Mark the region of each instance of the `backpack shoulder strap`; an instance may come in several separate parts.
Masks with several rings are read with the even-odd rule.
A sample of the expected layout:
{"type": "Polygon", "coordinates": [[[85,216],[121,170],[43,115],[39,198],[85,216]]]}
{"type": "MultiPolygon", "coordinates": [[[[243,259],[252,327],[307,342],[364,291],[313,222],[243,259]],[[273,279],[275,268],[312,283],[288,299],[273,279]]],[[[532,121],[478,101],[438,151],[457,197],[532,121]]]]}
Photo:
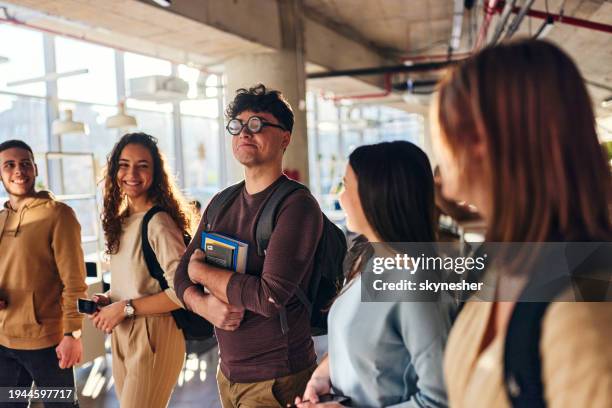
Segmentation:
{"type": "Polygon", "coordinates": [[[259,256],[264,256],[275,225],[276,217],[278,210],[285,199],[294,192],[301,189],[308,189],[305,185],[290,179],[286,179],[277,186],[268,199],[256,223],[256,237],[257,251],[259,256]]]}
{"type": "Polygon", "coordinates": [[[148,235],[148,225],[153,216],[159,212],[165,211],[161,207],[155,206],[148,210],[143,219],[141,230],[142,249],[144,258],[150,275],[159,282],[162,290],[166,290],[169,286],[163,274],[163,270],[158,261],[156,255],[149,242],[148,235]]]}
{"type": "MultiPolygon", "coordinates": [[[[265,256],[266,252],[275,224],[277,214],[281,204],[286,198],[294,192],[301,189],[308,189],[305,185],[288,178],[279,183],[266,202],[262,211],[256,223],[256,231],[255,231],[257,250],[259,256],[265,256]]],[[[281,331],[285,335],[289,330],[286,308],[282,307],[279,312],[281,331]]],[[[296,295],[306,307],[310,315],[312,306],[305,293],[297,286],[296,295]]]]}
{"type": "Polygon", "coordinates": [[[229,204],[234,200],[245,184],[244,180],[240,182],[230,186],[223,190],[214,197],[209,204],[205,214],[206,217],[205,222],[206,231],[210,231],[215,224],[218,217],[222,211],[226,209],[229,204]]]}
{"type": "Polygon", "coordinates": [[[540,343],[542,319],[549,305],[547,302],[517,302],[509,323],[505,341],[504,354],[504,372],[506,392],[511,402],[513,407],[545,408],[546,406],[543,395],[543,386],[541,372],[540,343]]]}
{"type": "MultiPolygon", "coordinates": [[[[511,316],[506,334],[504,348],[504,376],[506,392],[514,408],[546,408],[542,375],[540,346],[542,322],[547,309],[551,302],[524,302],[519,301],[516,304],[511,316]]],[[[550,298],[553,299],[569,286],[569,281],[562,279],[557,279],[548,284],[550,298]]],[[[522,293],[526,293],[530,290],[533,284],[529,283],[522,293]]]]}

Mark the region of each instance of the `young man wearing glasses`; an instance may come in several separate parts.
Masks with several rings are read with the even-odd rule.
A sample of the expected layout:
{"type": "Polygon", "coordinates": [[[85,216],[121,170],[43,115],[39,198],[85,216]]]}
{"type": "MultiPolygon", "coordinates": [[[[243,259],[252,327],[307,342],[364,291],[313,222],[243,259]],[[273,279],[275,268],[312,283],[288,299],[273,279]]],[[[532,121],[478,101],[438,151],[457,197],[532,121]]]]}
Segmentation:
{"type": "Polygon", "coordinates": [[[220,352],[220,365],[217,378],[223,408],[244,407],[277,407],[292,402],[295,396],[301,395],[316,364],[316,357],[310,330],[310,315],[296,295],[296,287],[306,288],[313,270],[314,257],[323,226],[322,213],[315,199],[304,189],[295,191],[282,202],[276,214],[276,223],[264,256],[258,255],[255,233],[256,222],[267,200],[279,185],[288,179],[282,173],[283,154],[290,142],[294,119],[292,109],[280,92],[267,89],[261,84],[248,90],[241,88],[225,112],[229,120],[227,128],[232,138],[233,156],[243,165],[245,178],[243,187],[214,222],[212,230],[249,244],[246,273],[236,273],[205,263],[205,254],[201,250],[201,233],[206,230],[207,209],[194,239],[189,246],[175,275],[175,290],[186,306],[214,324],[220,352]],[[283,330],[279,315],[284,308],[288,330],[283,330]]]}
{"type": "MultiPolygon", "coordinates": [[[[0,210],[0,328],[0,387],[30,387],[33,381],[39,390],[45,387],[63,387],[62,398],[66,398],[63,403],[57,402],[52,405],[57,408],[78,406],[74,398],[75,386],[72,367],[79,363],[82,355],[81,332],[83,317],[77,310],[77,298],[86,297],[85,266],[81,245],[80,226],[72,209],[66,205],[57,201],[46,191],[35,192],[37,170],[31,148],[21,140],[10,140],[0,144],[0,180],[10,198],[0,210]]],[[[0,403],[0,407],[28,406],[27,401],[20,400],[13,403],[0,403]]]]}

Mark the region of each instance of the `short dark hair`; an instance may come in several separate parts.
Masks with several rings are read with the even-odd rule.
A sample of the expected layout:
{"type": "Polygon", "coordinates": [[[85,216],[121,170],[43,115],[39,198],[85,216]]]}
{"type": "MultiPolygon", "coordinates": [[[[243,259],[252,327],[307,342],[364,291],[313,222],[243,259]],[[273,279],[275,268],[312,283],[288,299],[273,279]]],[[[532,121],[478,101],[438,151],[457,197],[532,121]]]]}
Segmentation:
{"type": "Polygon", "coordinates": [[[237,90],[235,98],[227,107],[225,114],[228,119],[234,118],[241,113],[248,110],[258,113],[262,112],[271,114],[290,132],[292,132],[294,121],[294,113],[289,103],[279,90],[268,90],[264,85],[260,83],[248,89],[242,88],[237,90]]]}
{"type": "Polygon", "coordinates": [[[21,140],[11,139],[13,140],[8,140],[4,142],[0,143],[0,152],[7,150],[11,148],[20,148],[29,151],[33,158],[34,154],[31,148],[28,144],[21,140]]]}

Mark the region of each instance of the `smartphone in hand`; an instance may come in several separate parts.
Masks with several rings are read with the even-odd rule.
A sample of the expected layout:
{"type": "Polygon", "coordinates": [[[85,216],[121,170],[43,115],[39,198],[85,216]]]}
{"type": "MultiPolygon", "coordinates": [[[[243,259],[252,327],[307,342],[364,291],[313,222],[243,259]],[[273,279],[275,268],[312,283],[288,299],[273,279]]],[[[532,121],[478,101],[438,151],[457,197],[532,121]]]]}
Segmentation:
{"type": "MultiPolygon", "coordinates": [[[[319,403],[326,403],[335,402],[343,405],[350,406],[351,399],[345,396],[333,394],[325,394],[318,396],[319,400],[318,404],[319,403]]],[[[294,408],[298,406],[294,404],[287,404],[287,408],[294,408]]],[[[309,400],[305,400],[301,402],[304,403],[309,402],[309,400]]]]}
{"type": "Polygon", "coordinates": [[[95,313],[98,309],[98,305],[93,301],[89,299],[87,299],[79,298],[77,303],[78,311],[79,313],[86,314],[91,314],[95,313]]]}

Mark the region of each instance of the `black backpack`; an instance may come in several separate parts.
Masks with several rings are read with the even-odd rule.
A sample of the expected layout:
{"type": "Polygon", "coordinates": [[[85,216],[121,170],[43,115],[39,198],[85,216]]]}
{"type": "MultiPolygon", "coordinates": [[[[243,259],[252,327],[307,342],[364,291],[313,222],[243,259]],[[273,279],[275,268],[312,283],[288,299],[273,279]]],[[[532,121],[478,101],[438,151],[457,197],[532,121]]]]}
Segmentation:
{"type": "MultiPolygon", "coordinates": [[[[327,320],[328,308],[342,286],[344,280],[343,267],[343,261],[347,251],[347,242],[343,231],[332,222],[323,214],[323,228],[321,237],[315,253],[314,266],[308,287],[308,293],[305,293],[298,285],[296,295],[300,301],[308,310],[310,317],[311,332],[313,336],[327,334],[327,320]]],[[[267,200],[256,224],[256,243],[258,255],[264,256],[275,225],[277,212],[284,200],[291,194],[298,190],[304,189],[309,190],[306,186],[285,177],[276,187],[267,200]]],[[[211,201],[206,212],[206,217],[203,221],[207,231],[212,231],[216,221],[235,199],[244,186],[244,180],[223,190],[211,201]]],[[[280,310],[281,329],[284,334],[289,330],[285,307],[280,310]]]]}
{"type": "MultiPolygon", "coordinates": [[[[176,310],[170,311],[179,329],[181,329],[186,340],[198,340],[210,338],[214,334],[212,325],[205,319],[193,312],[181,308],[176,310]]],[[[159,212],[165,211],[162,207],[155,206],[148,210],[143,219],[141,232],[142,242],[142,250],[147,267],[151,276],[158,281],[162,290],[166,290],[169,286],[162,269],[153,250],[150,245],[148,238],[148,225],[152,217],[159,212]]],[[[191,241],[191,237],[185,233],[183,238],[186,245],[191,241]]]]}
{"type": "MultiPolygon", "coordinates": [[[[540,344],[543,319],[551,302],[520,302],[516,303],[509,322],[504,345],[504,384],[506,392],[513,408],[546,408],[542,375],[540,344]]],[[[600,279],[591,277],[593,272],[600,270],[609,270],[612,263],[612,256],[608,242],[585,257],[575,254],[569,254],[568,259],[574,260],[579,259],[577,263],[570,262],[571,275],[552,279],[546,286],[546,298],[553,299],[571,287],[578,301],[599,302],[609,301],[606,296],[608,289],[608,284],[604,284],[600,279]]],[[[542,287],[529,282],[521,295],[524,299],[535,298],[532,291],[541,291],[542,287]]],[[[579,247],[575,251],[581,252],[579,247]]]]}

